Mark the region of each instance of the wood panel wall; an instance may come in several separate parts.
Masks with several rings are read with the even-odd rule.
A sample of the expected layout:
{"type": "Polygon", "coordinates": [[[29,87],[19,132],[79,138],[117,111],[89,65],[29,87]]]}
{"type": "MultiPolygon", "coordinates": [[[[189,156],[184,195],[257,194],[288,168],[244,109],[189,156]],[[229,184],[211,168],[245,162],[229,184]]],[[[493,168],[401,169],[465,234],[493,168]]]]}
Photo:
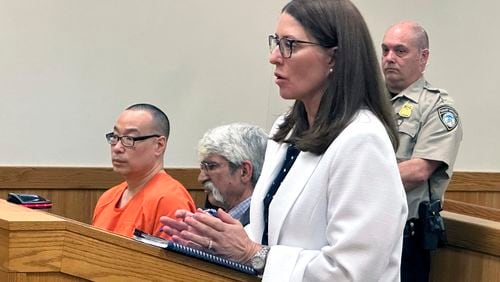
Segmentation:
{"type": "MultiPolygon", "coordinates": [[[[38,194],[51,200],[54,204],[50,212],[85,223],[90,223],[94,207],[101,194],[107,189],[123,181],[120,176],[113,172],[111,168],[81,167],[0,167],[0,198],[6,199],[9,192],[38,194]]],[[[459,172],[455,172],[447,191],[445,198],[493,208],[500,209],[500,173],[459,172]]],[[[205,206],[205,194],[201,186],[197,181],[199,168],[166,168],[167,172],[182,183],[188,190],[198,206],[205,206]]]]}
{"type": "Polygon", "coordinates": [[[500,172],[493,173],[475,172],[455,172],[449,185],[444,199],[449,199],[483,206],[493,208],[500,209],[500,172]]]}
{"type": "MultiPolygon", "coordinates": [[[[93,211],[98,199],[104,191],[124,180],[110,168],[74,167],[0,167],[0,198],[6,199],[9,192],[22,193],[37,194],[53,201],[53,207],[49,211],[52,213],[76,220],[82,222],[90,224],[92,220],[93,211]]],[[[192,196],[197,206],[203,207],[205,203],[205,194],[203,189],[197,181],[199,169],[165,169],[169,174],[181,182],[188,190],[192,196]]]]}

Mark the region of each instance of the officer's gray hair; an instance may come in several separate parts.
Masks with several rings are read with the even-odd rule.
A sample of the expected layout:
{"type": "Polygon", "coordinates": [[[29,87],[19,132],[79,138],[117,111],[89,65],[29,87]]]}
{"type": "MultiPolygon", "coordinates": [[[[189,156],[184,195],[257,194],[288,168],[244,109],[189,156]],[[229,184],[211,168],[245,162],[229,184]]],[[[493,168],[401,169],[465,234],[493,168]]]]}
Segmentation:
{"type": "Polygon", "coordinates": [[[256,126],[242,123],[233,123],[231,124],[219,126],[206,132],[199,142],[198,147],[198,153],[201,161],[211,154],[217,154],[224,158],[237,167],[239,167],[246,160],[251,162],[253,167],[252,180],[252,184],[255,185],[260,175],[262,167],[268,137],[264,130],[256,126]]]}
{"type": "Polygon", "coordinates": [[[428,35],[424,28],[422,26],[415,22],[414,21],[412,27],[415,37],[415,39],[419,48],[422,49],[429,49],[429,40],[428,35]]]}

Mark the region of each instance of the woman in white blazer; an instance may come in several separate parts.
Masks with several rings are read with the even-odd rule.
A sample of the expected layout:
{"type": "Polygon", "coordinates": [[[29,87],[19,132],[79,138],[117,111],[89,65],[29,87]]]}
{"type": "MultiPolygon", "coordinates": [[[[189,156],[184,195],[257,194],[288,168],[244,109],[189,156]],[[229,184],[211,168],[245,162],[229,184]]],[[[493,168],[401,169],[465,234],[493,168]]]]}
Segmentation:
{"type": "Polygon", "coordinates": [[[365,22],[355,6],[347,0],[293,0],[283,8],[275,33],[269,37],[271,52],[270,61],[275,67],[275,81],[279,88],[281,98],[296,100],[291,110],[277,120],[271,131],[262,172],[252,197],[250,212],[250,222],[245,231],[238,221],[219,209],[217,219],[201,212],[193,214],[178,210],[179,222],[163,217],[164,229],[177,242],[208,250],[231,259],[251,265],[262,274],[265,281],[399,281],[400,262],[403,230],[407,213],[405,194],[398,171],[394,150],[397,145],[397,137],[371,37],[365,22]]]}

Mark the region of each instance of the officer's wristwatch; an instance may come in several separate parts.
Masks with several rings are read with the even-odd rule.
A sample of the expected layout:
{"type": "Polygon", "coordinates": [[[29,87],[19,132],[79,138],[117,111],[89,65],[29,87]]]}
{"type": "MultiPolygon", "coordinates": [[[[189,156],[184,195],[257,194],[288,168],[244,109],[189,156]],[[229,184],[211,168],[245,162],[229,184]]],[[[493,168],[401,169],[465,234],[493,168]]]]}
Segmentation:
{"type": "Polygon", "coordinates": [[[256,271],[259,275],[263,274],[265,266],[268,253],[271,247],[263,245],[261,249],[251,258],[251,264],[252,266],[256,271]]]}

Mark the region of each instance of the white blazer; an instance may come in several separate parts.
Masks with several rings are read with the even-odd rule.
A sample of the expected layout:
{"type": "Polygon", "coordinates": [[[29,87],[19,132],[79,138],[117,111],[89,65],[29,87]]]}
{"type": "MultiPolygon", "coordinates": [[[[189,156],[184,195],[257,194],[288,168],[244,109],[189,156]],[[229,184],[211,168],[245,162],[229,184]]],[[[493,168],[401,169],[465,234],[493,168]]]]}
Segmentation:
{"type": "MultiPolygon", "coordinates": [[[[403,230],[407,215],[406,197],[399,173],[393,148],[385,129],[380,121],[369,110],[362,110],[329,147],[323,156],[301,151],[271,203],[269,213],[269,242],[270,248],[262,281],[399,281],[403,230]]],[[[277,143],[270,140],[267,147],[265,160],[260,178],[253,193],[250,212],[250,223],[246,229],[251,239],[260,244],[263,230],[263,200],[272,182],[282,165],[288,144],[277,143]]],[[[275,124],[272,134],[283,120],[281,117],[275,124]]]]}

